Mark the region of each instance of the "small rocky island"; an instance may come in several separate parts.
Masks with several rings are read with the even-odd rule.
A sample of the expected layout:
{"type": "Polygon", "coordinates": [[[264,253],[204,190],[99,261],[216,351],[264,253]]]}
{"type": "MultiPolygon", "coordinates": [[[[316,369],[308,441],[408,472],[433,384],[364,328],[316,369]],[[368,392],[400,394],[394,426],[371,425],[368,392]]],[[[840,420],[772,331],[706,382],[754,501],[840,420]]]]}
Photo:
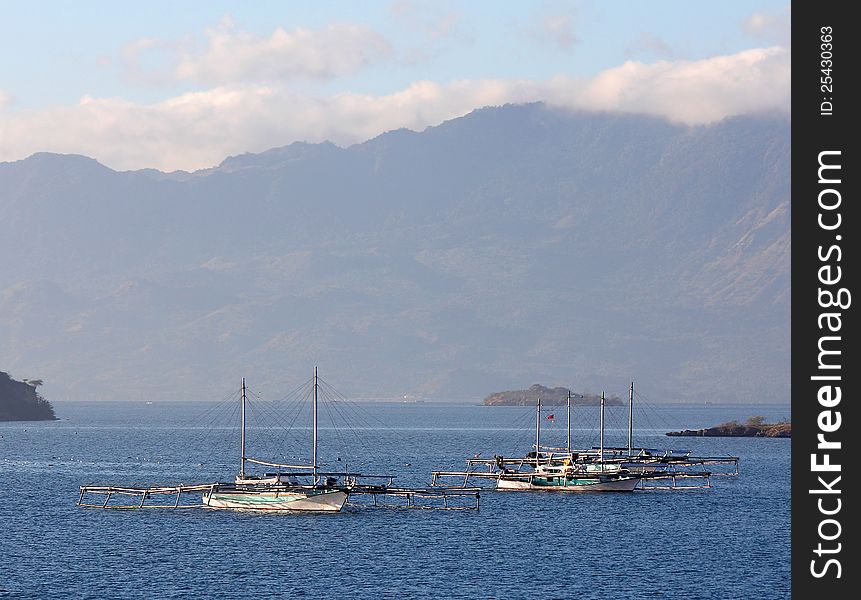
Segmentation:
{"type": "Polygon", "coordinates": [[[37,391],[37,387],[42,384],[42,380],[31,380],[17,381],[13,379],[5,372],[0,371],[0,421],[23,421],[56,420],[53,407],[37,391]]]}
{"type": "MultiPolygon", "coordinates": [[[[566,405],[568,394],[571,393],[571,403],[575,406],[598,406],[600,402],[600,395],[587,393],[583,394],[574,392],[564,387],[549,388],[535,383],[529,389],[498,392],[487,396],[483,401],[483,405],[494,406],[535,406],[539,397],[542,405],[555,406],[562,406],[566,405]]],[[[611,406],[623,405],[623,400],[617,396],[605,397],[605,406],[611,406]]]]}
{"type": "Polygon", "coordinates": [[[726,437],[780,437],[787,438],[791,437],[791,422],[768,424],[764,422],[764,417],[757,416],[749,418],[745,423],[733,421],[705,429],[676,431],[665,434],[671,436],[726,437]]]}

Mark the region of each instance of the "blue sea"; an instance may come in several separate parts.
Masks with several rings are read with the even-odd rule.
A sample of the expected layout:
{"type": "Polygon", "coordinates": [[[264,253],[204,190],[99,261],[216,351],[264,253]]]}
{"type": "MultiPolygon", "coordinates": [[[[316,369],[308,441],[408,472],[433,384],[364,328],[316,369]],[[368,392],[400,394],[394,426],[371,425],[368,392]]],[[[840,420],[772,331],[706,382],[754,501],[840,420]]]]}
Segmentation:
{"type": "MultiPolygon", "coordinates": [[[[479,510],[419,510],[349,506],[338,514],[262,514],[208,510],[101,510],[76,507],[80,484],[184,484],[231,480],[239,467],[238,407],[233,400],[207,403],[55,402],[58,422],[0,423],[0,597],[67,598],[604,598],[788,598],[790,594],[790,439],[666,437],[665,431],[711,426],[760,414],[770,421],[790,418],[788,406],[703,405],[638,407],[634,432],[635,446],[688,449],[697,454],[740,456],[739,476],[713,479],[712,489],[578,494],[527,492],[483,492],[479,510]]],[[[535,438],[535,408],[489,407],[439,402],[339,403],[322,408],[319,415],[319,455],[328,468],[395,475],[399,486],[426,486],[432,470],[464,468],[466,456],[525,455],[535,438]]],[[[307,460],[311,436],[306,411],[256,401],[248,415],[248,453],[263,458],[307,460]]],[[[598,408],[578,407],[571,416],[574,447],[598,445],[598,408]]],[[[542,443],[565,445],[566,429],[564,406],[542,412],[542,443]]],[[[626,444],[627,407],[607,409],[605,445],[626,444]]]]}

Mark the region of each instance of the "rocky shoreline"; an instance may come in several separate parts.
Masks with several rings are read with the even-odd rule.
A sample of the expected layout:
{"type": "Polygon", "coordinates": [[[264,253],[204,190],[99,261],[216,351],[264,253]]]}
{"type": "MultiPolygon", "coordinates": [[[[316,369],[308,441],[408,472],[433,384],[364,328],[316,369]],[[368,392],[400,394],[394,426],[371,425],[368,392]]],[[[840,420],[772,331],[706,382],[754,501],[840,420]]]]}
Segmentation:
{"type": "Polygon", "coordinates": [[[791,437],[791,423],[761,424],[749,424],[728,423],[709,428],[694,430],[685,430],[665,433],[668,436],[686,436],[709,437],[754,437],[787,438],[791,437]]]}

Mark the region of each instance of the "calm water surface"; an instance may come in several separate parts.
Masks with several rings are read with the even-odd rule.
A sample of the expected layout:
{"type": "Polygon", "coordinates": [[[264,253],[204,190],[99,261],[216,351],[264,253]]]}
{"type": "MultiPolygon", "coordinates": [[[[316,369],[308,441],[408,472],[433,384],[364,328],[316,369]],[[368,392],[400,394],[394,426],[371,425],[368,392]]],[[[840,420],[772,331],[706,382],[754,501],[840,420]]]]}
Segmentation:
{"type": "MultiPolygon", "coordinates": [[[[332,515],[255,514],[200,510],[103,511],[75,507],[79,484],[186,483],[230,480],[237,469],[239,450],[236,403],[60,403],[55,405],[60,421],[48,423],[0,423],[0,597],[185,598],[304,597],[371,598],[786,598],[790,597],[790,443],[788,439],[716,438],[666,438],[665,431],[704,427],[757,414],[776,421],[790,416],[788,406],[657,406],[636,418],[635,445],[691,449],[696,455],[739,455],[741,475],[713,480],[713,489],[677,492],[639,491],[629,494],[484,493],[479,512],[354,508],[332,515]]],[[[431,469],[461,469],[466,456],[522,455],[534,439],[534,409],[427,403],[337,404],[320,409],[320,455],[330,468],[395,474],[400,485],[427,485],[431,469]]],[[[264,458],[307,458],[310,436],[306,412],[259,402],[249,412],[249,453],[264,458]]],[[[574,410],[574,446],[598,444],[596,408],[574,410]]],[[[555,407],[542,416],[542,442],[565,445],[565,409],[555,407]]],[[[625,445],[627,408],[608,409],[606,444],[625,445]]]]}

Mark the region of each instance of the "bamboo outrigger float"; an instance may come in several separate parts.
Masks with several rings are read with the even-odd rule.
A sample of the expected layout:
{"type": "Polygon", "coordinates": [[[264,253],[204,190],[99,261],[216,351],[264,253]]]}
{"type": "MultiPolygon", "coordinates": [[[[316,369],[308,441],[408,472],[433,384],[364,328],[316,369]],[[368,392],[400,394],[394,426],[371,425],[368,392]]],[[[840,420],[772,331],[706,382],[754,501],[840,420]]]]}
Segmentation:
{"type": "Polygon", "coordinates": [[[712,487],[711,476],[738,476],[738,456],[716,456],[708,457],[692,456],[689,451],[647,449],[633,447],[633,402],[634,390],[632,381],[630,386],[627,447],[604,447],[604,393],[600,397],[600,446],[587,449],[573,449],[571,445],[571,395],[569,391],[567,402],[567,435],[565,448],[541,446],[541,403],[538,397],[536,415],[536,434],[533,450],[523,457],[513,458],[495,456],[491,459],[466,458],[467,468],[463,471],[432,471],[432,485],[452,489],[466,489],[472,479],[478,479],[485,488],[503,491],[517,490],[566,491],[610,491],[703,489],[712,487]],[[459,484],[447,485],[445,481],[452,478],[461,480],[459,484]],[[720,465],[726,467],[715,471],[705,469],[720,465]]]}
{"type": "MultiPolygon", "coordinates": [[[[78,507],[106,509],[144,509],[155,508],[184,509],[216,508],[201,501],[201,497],[219,491],[219,483],[205,484],[143,487],[95,486],[81,486],[78,507]],[[94,497],[105,500],[98,502],[90,501],[94,497]]],[[[446,489],[430,487],[426,488],[405,488],[382,485],[353,484],[342,489],[349,496],[347,506],[385,508],[440,509],[453,510],[479,509],[481,488],[446,489]],[[388,498],[395,498],[396,502],[389,502],[388,498]]],[[[246,510],[261,509],[253,506],[240,508],[246,510]]]]}
{"type": "Polygon", "coordinates": [[[317,453],[318,439],[318,374],[315,366],[313,383],[311,464],[285,464],[251,458],[246,453],[246,385],[243,377],[241,391],[240,468],[233,482],[218,482],[199,484],[137,487],[131,486],[81,485],[77,506],[90,508],[117,509],[167,508],[177,509],[200,508],[292,512],[340,512],[349,499],[371,498],[373,502],[360,500],[351,504],[358,506],[453,509],[479,509],[481,488],[464,488],[456,489],[393,487],[393,476],[342,472],[324,472],[319,469],[317,453]],[[275,473],[252,474],[247,468],[249,464],[276,468],[275,473]],[[387,480],[381,484],[362,483],[363,479],[387,480]],[[399,499],[398,503],[385,502],[386,497],[399,499]],[[190,497],[199,497],[194,503],[190,497]]]}

